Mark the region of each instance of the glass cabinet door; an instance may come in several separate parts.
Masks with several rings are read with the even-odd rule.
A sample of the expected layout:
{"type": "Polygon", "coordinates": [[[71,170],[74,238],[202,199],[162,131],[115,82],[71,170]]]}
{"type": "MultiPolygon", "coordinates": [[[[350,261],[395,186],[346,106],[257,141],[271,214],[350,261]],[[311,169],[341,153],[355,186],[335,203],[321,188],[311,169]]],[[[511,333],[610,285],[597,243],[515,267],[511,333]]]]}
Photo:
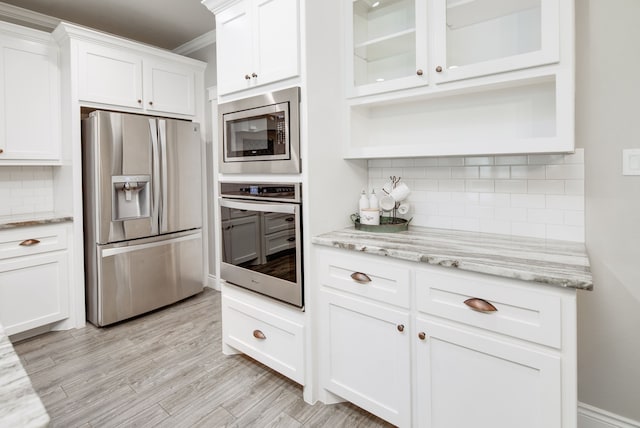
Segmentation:
{"type": "Polygon", "coordinates": [[[558,0],[434,0],[434,18],[435,37],[434,68],[436,82],[456,80],[551,63],[559,61],[559,28],[558,19],[559,7],[558,0]]]}
{"type": "Polygon", "coordinates": [[[347,28],[352,32],[346,36],[351,45],[348,52],[347,64],[349,68],[348,73],[351,80],[348,84],[350,97],[427,84],[426,61],[426,0],[353,0],[347,2],[347,28]]]}

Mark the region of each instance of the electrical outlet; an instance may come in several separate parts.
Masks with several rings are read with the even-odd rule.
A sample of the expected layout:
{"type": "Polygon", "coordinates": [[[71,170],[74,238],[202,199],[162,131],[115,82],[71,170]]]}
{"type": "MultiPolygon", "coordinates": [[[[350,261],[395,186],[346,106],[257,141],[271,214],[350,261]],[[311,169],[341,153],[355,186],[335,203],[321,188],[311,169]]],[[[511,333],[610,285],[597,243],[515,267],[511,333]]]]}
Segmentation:
{"type": "Polygon", "coordinates": [[[640,149],[625,149],[622,151],[623,157],[622,156],[623,163],[623,170],[622,175],[640,175],[640,149]]]}

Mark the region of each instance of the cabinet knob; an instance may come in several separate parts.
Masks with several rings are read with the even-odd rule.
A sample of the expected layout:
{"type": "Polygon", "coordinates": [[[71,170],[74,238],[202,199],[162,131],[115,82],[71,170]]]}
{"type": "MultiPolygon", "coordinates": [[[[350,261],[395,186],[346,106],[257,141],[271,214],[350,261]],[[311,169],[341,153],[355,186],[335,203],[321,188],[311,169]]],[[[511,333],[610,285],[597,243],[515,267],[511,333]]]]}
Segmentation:
{"type": "Polygon", "coordinates": [[[255,73],[255,72],[251,74],[253,75],[250,75],[254,78],[257,78],[259,76],[255,73]]]}
{"type": "Polygon", "coordinates": [[[418,76],[422,76],[423,75],[423,71],[422,69],[418,69],[416,72],[416,73],[418,76]]]}
{"type": "Polygon", "coordinates": [[[266,338],[265,334],[262,331],[258,330],[254,330],[253,333],[254,338],[261,340],[265,340],[266,338]]]}
{"type": "Polygon", "coordinates": [[[0,148],[0,153],[1,155],[4,151],[4,150],[0,148]]]}
{"type": "Polygon", "coordinates": [[[248,80],[252,77],[251,76],[247,74],[243,77],[247,80],[248,80]]]}
{"type": "Polygon", "coordinates": [[[425,340],[426,338],[426,333],[424,332],[419,332],[418,337],[421,340],[425,340]]]}
{"type": "Polygon", "coordinates": [[[355,272],[350,275],[353,280],[359,283],[366,283],[371,282],[371,278],[367,275],[361,272],[355,272]]]}
{"type": "Polygon", "coordinates": [[[28,239],[23,241],[18,245],[23,246],[31,246],[36,245],[40,243],[40,241],[36,239],[28,239]]]}
{"type": "Polygon", "coordinates": [[[140,99],[138,99],[137,102],[138,104],[142,104],[142,100],[140,99]]]}
{"type": "Polygon", "coordinates": [[[435,71],[439,73],[443,71],[441,70],[443,70],[441,66],[437,66],[435,69],[435,71]]]}
{"type": "Polygon", "coordinates": [[[405,328],[406,327],[402,324],[398,324],[400,325],[397,325],[397,329],[399,332],[403,332],[405,328]]]}
{"type": "Polygon", "coordinates": [[[151,106],[153,105],[153,102],[151,101],[150,100],[148,104],[151,106]]]}
{"type": "Polygon", "coordinates": [[[476,311],[487,313],[497,312],[497,308],[487,301],[479,298],[470,298],[464,301],[467,306],[476,311]]]}

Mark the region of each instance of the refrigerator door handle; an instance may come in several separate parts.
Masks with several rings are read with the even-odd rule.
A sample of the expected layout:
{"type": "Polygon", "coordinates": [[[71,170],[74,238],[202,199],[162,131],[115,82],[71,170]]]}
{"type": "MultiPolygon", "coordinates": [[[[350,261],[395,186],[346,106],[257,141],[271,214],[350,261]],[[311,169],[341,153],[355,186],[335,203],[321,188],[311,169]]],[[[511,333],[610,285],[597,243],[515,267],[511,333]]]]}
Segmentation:
{"type": "Polygon", "coordinates": [[[161,201],[162,201],[160,216],[160,232],[163,233],[168,231],[168,211],[167,202],[168,198],[167,191],[168,193],[167,185],[168,187],[167,178],[167,151],[166,128],[166,120],[162,119],[158,119],[159,136],[161,169],[162,189],[161,201]]]}
{"type": "Polygon", "coordinates": [[[153,184],[152,211],[151,216],[153,220],[151,227],[152,234],[158,234],[158,221],[160,214],[159,210],[160,208],[160,157],[158,141],[158,132],[155,119],[149,119],[149,123],[151,140],[153,165],[152,164],[153,172],[152,178],[153,184]]]}

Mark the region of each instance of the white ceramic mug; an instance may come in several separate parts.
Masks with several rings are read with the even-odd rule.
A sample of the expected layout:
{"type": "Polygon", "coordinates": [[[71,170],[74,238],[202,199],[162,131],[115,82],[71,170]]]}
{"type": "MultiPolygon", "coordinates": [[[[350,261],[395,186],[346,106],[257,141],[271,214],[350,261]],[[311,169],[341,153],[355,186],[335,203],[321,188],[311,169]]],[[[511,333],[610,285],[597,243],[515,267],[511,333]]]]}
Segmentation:
{"type": "Polygon", "coordinates": [[[381,209],[385,211],[390,211],[395,208],[395,203],[396,203],[395,199],[391,196],[389,195],[385,195],[382,199],[381,197],[379,204],[381,209]]]}
{"type": "Polygon", "coordinates": [[[360,223],[366,225],[380,225],[380,211],[377,209],[369,208],[367,209],[360,209],[360,223]]]}
{"type": "Polygon", "coordinates": [[[410,191],[409,187],[404,183],[398,183],[394,189],[390,192],[390,196],[397,202],[403,201],[409,195],[410,191]]]}

